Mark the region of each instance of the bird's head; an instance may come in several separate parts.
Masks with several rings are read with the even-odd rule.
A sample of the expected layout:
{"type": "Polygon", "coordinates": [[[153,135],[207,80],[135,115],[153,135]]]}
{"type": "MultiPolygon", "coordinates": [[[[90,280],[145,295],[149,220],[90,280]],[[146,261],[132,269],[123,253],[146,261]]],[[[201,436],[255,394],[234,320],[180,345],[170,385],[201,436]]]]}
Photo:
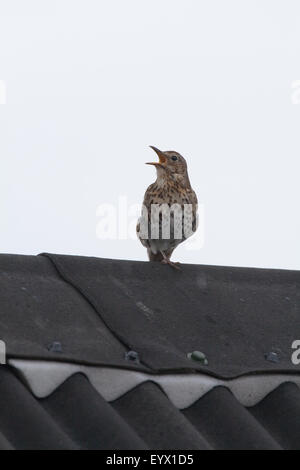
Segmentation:
{"type": "Polygon", "coordinates": [[[172,178],[183,184],[189,183],[188,179],[187,166],[186,160],[179,153],[175,151],[162,151],[157,148],[153,146],[149,146],[154,150],[158,156],[159,160],[158,162],[147,162],[147,164],[156,166],[158,180],[164,180],[170,178],[172,178]]]}

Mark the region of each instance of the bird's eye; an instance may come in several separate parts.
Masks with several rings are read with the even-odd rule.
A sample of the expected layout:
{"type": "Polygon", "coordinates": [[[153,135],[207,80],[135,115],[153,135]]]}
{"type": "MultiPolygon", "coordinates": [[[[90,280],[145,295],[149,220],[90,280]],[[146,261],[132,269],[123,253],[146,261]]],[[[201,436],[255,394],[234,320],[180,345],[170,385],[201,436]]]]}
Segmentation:
{"type": "Polygon", "coordinates": [[[173,161],[177,161],[178,159],[178,157],[174,155],[174,156],[171,157],[171,158],[173,161]]]}

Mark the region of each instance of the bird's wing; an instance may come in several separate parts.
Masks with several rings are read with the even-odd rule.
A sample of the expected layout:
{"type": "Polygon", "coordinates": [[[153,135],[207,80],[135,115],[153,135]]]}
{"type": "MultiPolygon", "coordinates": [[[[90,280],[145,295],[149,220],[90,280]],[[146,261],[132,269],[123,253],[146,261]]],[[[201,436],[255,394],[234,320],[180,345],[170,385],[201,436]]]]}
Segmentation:
{"type": "Polygon", "coordinates": [[[143,246],[147,247],[149,246],[148,241],[148,240],[142,237],[141,234],[141,217],[140,217],[137,222],[136,229],[137,236],[142,244],[143,246]]]}

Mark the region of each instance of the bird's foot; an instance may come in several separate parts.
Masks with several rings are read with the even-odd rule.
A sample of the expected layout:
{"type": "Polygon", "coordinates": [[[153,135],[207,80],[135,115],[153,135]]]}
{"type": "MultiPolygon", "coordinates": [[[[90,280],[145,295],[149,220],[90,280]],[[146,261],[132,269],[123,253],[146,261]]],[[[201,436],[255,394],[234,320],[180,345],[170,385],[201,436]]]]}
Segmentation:
{"type": "Polygon", "coordinates": [[[165,258],[160,262],[163,264],[167,264],[172,267],[172,268],[177,270],[181,270],[181,268],[177,265],[180,265],[180,263],[176,262],[172,262],[170,259],[166,258],[165,258]]]}

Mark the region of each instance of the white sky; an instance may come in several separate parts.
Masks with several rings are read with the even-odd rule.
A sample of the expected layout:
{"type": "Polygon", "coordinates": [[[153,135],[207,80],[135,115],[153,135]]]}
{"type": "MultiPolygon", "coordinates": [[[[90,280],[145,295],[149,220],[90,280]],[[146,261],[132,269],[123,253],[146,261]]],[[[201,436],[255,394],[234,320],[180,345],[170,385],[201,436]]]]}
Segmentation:
{"type": "Polygon", "coordinates": [[[154,158],[154,154],[147,146],[154,145],[164,150],[175,149],[186,157],[192,184],[204,209],[204,243],[202,249],[190,250],[183,243],[174,253],[174,259],[181,262],[300,269],[299,224],[300,84],[300,25],[300,2],[295,0],[31,0],[0,0],[0,79],[6,82],[6,104],[0,104],[0,146],[1,168],[0,205],[1,222],[0,249],[1,253],[37,254],[44,251],[102,257],[146,260],[146,251],[137,240],[99,240],[96,235],[98,205],[105,203],[117,206],[120,196],[126,197],[129,205],[141,203],[146,187],[154,181],[155,170],[143,163],[154,158]]]}

